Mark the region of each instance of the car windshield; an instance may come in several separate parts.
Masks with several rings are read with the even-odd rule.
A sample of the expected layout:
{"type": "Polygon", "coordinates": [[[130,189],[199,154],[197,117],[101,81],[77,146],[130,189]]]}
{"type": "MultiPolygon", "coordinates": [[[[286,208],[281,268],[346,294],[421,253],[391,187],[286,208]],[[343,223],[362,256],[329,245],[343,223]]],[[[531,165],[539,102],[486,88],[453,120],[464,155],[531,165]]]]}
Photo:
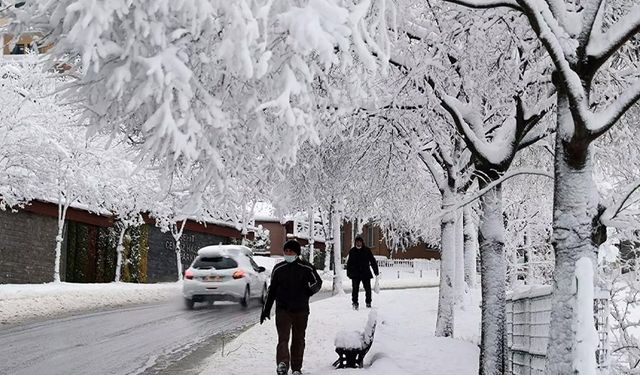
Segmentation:
{"type": "Polygon", "coordinates": [[[200,257],[196,259],[192,267],[196,269],[210,269],[212,268],[220,270],[221,269],[229,269],[238,267],[237,262],[233,259],[229,257],[219,256],[215,256],[213,257],[200,257]]]}

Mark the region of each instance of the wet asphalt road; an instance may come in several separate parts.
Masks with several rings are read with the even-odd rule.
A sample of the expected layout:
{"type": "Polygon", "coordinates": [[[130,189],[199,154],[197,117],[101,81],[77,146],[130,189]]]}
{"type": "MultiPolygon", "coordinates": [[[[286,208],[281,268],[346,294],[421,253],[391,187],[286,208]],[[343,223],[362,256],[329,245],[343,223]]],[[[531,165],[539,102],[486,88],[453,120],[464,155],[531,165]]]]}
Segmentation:
{"type": "Polygon", "coordinates": [[[197,374],[205,359],[242,331],[258,321],[261,308],[259,301],[253,301],[248,308],[242,308],[239,304],[220,302],[212,306],[205,304],[196,304],[196,310],[185,310],[181,298],[164,303],[122,308],[114,310],[82,314],[63,318],[25,324],[8,328],[0,328],[0,375],[81,375],[132,374],[197,374]]]}

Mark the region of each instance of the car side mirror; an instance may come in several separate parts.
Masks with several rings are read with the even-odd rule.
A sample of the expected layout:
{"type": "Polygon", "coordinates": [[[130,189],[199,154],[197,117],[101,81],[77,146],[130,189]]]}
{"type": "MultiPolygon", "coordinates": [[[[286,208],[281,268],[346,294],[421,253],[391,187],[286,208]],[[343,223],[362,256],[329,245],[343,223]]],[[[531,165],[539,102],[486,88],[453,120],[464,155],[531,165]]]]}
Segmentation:
{"type": "Polygon", "coordinates": [[[266,268],[262,266],[259,266],[258,268],[258,272],[259,272],[261,273],[266,271],[266,268]]]}

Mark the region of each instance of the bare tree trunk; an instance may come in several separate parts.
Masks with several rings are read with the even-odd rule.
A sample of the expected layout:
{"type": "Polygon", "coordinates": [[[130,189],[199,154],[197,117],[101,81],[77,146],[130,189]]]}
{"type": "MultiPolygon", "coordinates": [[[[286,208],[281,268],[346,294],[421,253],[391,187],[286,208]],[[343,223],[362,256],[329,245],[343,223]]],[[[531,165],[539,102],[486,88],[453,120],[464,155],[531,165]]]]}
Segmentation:
{"type": "Polygon", "coordinates": [[[309,263],[314,264],[315,251],[314,246],[314,212],[313,207],[309,207],[308,211],[309,229],[308,241],[309,247],[309,263]]]}
{"type": "Polygon", "coordinates": [[[117,247],[116,249],[117,253],[117,258],[115,271],[115,275],[114,282],[121,282],[121,271],[123,260],[123,255],[124,249],[123,242],[127,227],[126,225],[121,225],[119,237],[117,247]]]}
{"type": "Polygon", "coordinates": [[[54,270],[54,282],[58,283],[61,282],[60,272],[61,260],[61,250],[63,241],[63,237],[64,219],[58,219],[58,231],[56,237],[55,255],[54,270]]]}
{"type": "Polygon", "coordinates": [[[56,237],[55,255],[54,266],[54,273],[53,278],[55,283],[61,282],[61,265],[62,247],[64,231],[64,225],[67,211],[69,204],[66,198],[60,192],[58,203],[58,229],[56,237]]]}
{"type": "Polygon", "coordinates": [[[178,281],[182,281],[183,277],[183,267],[181,259],[181,237],[183,233],[187,219],[184,219],[181,224],[179,230],[177,229],[177,225],[174,223],[171,228],[171,232],[175,242],[175,250],[177,266],[178,281]]]}
{"type": "MultiPolygon", "coordinates": [[[[482,213],[479,229],[479,238],[481,269],[482,297],[482,319],[480,357],[480,375],[502,375],[505,369],[504,346],[505,303],[506,299],[506,261],[504,251],[504,229],[501,185],[497,185],[481,197],[482,213]]],[[[485,187],[481,184],[481,189],[485,187]]]]}
{"type": "Polygon", "coordinates": [[[464,208],[463,218],[464,234],[464,252],[465,274],[464,276],[466,284],[472,289],[476,287],[476,273],[477,275],[476,259],[478,248],[478,239],[477,226],[473,218],[472,208],[467,204],[464,208]]]}
{"type": "MultiPolygon", "coordinates": [[[[555,267],[553,275],[553,290],[550,333],[548,349],[546,374],[553,375],[578,374],[573,365],[575,350],[575,329],[573,325],[576,312],[575,266],[577,261],[584,256],[591,259],[593,265],[597,264],[596,248],[592,241],[593,223],[597,213],[597,205],[594,182],[592,176],[592,161],[589,143],[575,138],[570,141],[564,141],[562,132],[558,132],[556,143],[553,224],[553,243],[555,255],[555,267]]],[[[559,91],[558,98],[558,128],[562,129],[565,121],[573,121],[566,97],[559,91]]]]}
{"type": "Polygon", "coordinates": [[[343,270],[341,260],[342,247],[341,234],[341,207],[342,207],[341,203],[335,203],[335,211],[333,217],[332,227],[333,233],[333,242],[334,264],[334,278],[332,295],[344,294],[343,285],[343,270]]]}
{"type": "Polygon", "coordinates": [[[464,278],[465,265],[464,262],[464,238],[463,215],[462,208],[455,213],[456,220],[455,218],[455,288],[456,304],[463,308],[464,303],[464,297],[467,289],[464,278]]]}
{"type": "MultiPolygon", "coordinates": [[[[454,332],[454,301],[455,297],[454,288],[455,266],[455,212],[450,212],[441,218],[441,249],[440,272],[439,297],[438,310],[435,335],[442,337],[452,337],[454,332]]],[[[451,209],[454,197],[450,191],[443,194],[443,200],[442,207],[443,211],[447,211],[451,209]]]]}

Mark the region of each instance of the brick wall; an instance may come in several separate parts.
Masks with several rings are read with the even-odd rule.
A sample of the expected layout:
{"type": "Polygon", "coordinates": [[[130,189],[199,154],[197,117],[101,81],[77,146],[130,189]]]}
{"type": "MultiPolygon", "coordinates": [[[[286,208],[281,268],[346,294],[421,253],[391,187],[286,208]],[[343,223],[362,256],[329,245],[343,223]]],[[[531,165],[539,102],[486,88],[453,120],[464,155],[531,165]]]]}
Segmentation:
{"type": "MultiPolygon", "coordinates": [[[[149,247],[148,253],[147,276],[147,282],[173,281],[177,281],[177,271],[175,249],[175,242],[172,236],[169,232],[164,233],[155,227],[150,227],[148,243],[149,247]]],[[[231,238],[218,236],[190,231],[185,229],[181,239],[181,249],[182,261],[184,269],[188,268],[197,254],[197,250],[205,246],[231,243],[231,238]]]]}
{"type": "Polygon", "coordinates": [[[40,283],[53,281],[53,277],[55,254],[55,239],[57,231],[57,219],[22,211],[15,213],[0,210],[0,283],[40,283]]]}

